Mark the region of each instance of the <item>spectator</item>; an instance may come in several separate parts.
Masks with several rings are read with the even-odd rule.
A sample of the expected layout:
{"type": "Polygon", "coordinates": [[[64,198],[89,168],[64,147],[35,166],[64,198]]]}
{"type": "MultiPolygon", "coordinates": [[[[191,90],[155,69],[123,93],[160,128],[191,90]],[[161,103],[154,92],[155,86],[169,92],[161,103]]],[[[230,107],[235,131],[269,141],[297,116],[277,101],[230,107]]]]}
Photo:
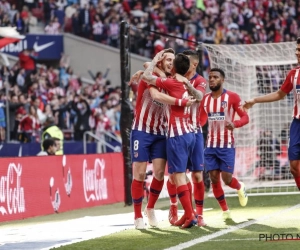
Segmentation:
{"type": "Polygon", "coordinates": [[[30,101],[32,100],[28,101],[28,97],[27,94],[25,94],[21,93],[18,98],[19,98],[19,103],[21,103],[23,108],[26,112],[27,113],[29,113],[30,101]]]}
{"type": "Polygon", "coordinates": [[[19,123],[19,130],[18,128],[19,134],[19,140],[24,143],[31,142],[35,142],[37,141],[37,137],[39,134],[40,125],[41,125],[37,115],[37,110],[35,106],[30,106],[29,110],[29,114],[25,114],[27,113],[25,112],[21,114],[24,114],[22,118],[19,123]]]}
{"type": "Polygon", "coordinates": [[[43,150],[38,153],[37,156],[44,156],[51,155],[55,155],[57,151],[56,141],[52,138],[48,138],[43,141],[42,146],[43,150]]]}
{"type": "Polygon", "coordinates": [[[53,138],[56,144],[56,152],[55,153],[60,151],[62,146],[61,144],[61,140],[59,138],[53,137],[52,136],[52,140],[53,138]]]}
{"type": "Polygon", "coordinates": [[[55,117],[57,117],[58,123],[57,121],[57,126],[61,129],[67,129],[67,125],[65,119],[67,115],[66,112],[69,111],[70,107],[70,105],[66,102],[66,98],[63,96],[58,96],[59,103],[58,104],[58,109],[53,109],[54,118],[55,117]]]}
{"type": "Polygon", "coordinates": [[[105,37],[103,32],[104,26],[101,20],[100,19],[99,15],[97,15],[96,14],[95,19],[93,23],[93,32],[94,40],[98,42],[103,42],[101,41],[105,40],[105,37]]]}
{"type": "Polygon", "coordinates": [[[117,20],[116,18],[112,18],[111,23],[109,25],[109,36],[110,42],[109,40],[109,45],[116,48],[118,47],[119,33],[119,23],[118,25],[117,20]]]}
{"type": "Polygon", "coordinates": [[[14,18],[16,14],[18,11],[16,8],[16,6],[17,5],[13,4],[12,3],[11,8],[8,12],[10,23],[13,24],[14,22],[14,18]]]}
{"type": "Polygon", "coordinates": [[[45,122],[47,118],[43,112],[44,108],[44,106],[43,101],[42,103],[40,97],[38,97],[34,95],[30,98],[32,99],[32,103],[36,110],[37,117],[40,122],[40,123],[44,123],[45,122]]]}
{"type": "Polygon", "coordinates": [[[19,73],[18,73],[16,81],[17,81],[17,85],[18,85],[21,91],[21,92],[25,92],[25,78],[26,74],[25,73],[25,69],[23,68],[21,69],[20,69],[19,73]]]}
{"type": "Polygon", "coordinates": [[[89,38],[91,29],[91,19],[89,11],[89,5],[87,4],[85,4],[84,8],[80,10],[79,18],[79,22],[81,26],[81,33],[83,37],[88,38],[89,38]]]}
{"type": "Polygon", "coordinates": [[[75,125],[74,128],[74,139],[78,141],[79,140],[83,140],[84,131],[85,132],[90,130],[89,119],[91,112],[89,104],[83,96],[78,96],[76,97],[75,97],[71,104],[72,105],[72,109],[76,112],[77,116],[77,120],[75,125]]]}
{"type": "Polygon", "coordinates": [[[25,23],[19,12],[16,12],[15,17],[14,15],[13,23],[15,27],[16,25],[16,29],[20,34],[24,34],[26,30],[26,28],[25,23]]]}
{"type": "Polygon", "coordinates": [[[5,111],[4,94],[2,93],[0,93],[0,142],[4,142],[6,138],[5,135],[6,126],[5,111]]]}
{"type": "MultiPolygon", "coordinates": [[[[16,112],[23,104],[18,102],[18,98],[17,95],[13,94],[12,93],[10,100],[8,101],[9,109],[9,127],[10,131],[6,131],[10,133],[10,139],[13,140],[17,140],[17,137],[18,123],[16,123],[16,112]]],[[[26,111],[25,112],[26,114],[26,111]]]]}
{"type": "Polygon", "coordinates": [[[4,13],[8,13],[10,11],[11,7],[10,3],[8,3],[10,2],[6,0],[2,0],[0,4],[0,6],[4,13]]]}
{"type": "Polygon", "coordinates": [[[57,10],[62,11],[64,11],[67,5],[68,5],[67,0],[59,0],[55,3],[57,7],[57,10]]]}
{"type": "Polygon", "coordinates": [[[37,56],[35,52],[33,51],[27,50],[29,49],[24,49],[19,55],[19,57],[20,67],[24,69],[26,74],[26,76],[31,74],[32,72],[36,70],[36,56],[37,56]]]}
{"type": "Polygon", "coordinates": [[[74,2],[74,4],[67,6],[65,10],[65,16],[67,19],[71,19],[74,14],[75,14],[77,10],[77,6],[74,2]]]}
{"type": "Polygon", "coordinates": [[[79,36],[80,34],[81,36],[81,22],[79,14],[79,12],[77,11],[73,14],[72,19],[72,31],[74,34],[79,36]]]}
{"type": "Polygon", "coordinates": [[[2,26],[4,27],[11,26],[12,23],[10,22],[9,15],[8,14],[4,14],[2,18],[2,26]]]}
{"type": "Polygon", "coordinates": [[[47,119],[48,118],[53,118],[54,117],[52,109],[50,104],[48,102],[45,106],[44,113],[46,117],[46,121],[47,119]]]}
{"type": "Polygon", "coordinates": [[[96,136],[105,140],[105,136],[104,131],[111,131],[111,126],[110,121],[106,115],[102,113],[97,113],[96,116],[96,127],[95,132],[96,136]]]}
{"type": "Polygon", "coordinates": [[[52,117],[47,117],[46,122],[45,120],[43,131],[41,140],[42,144],[42,151],[43,149],[43,143],[46,139],[53,138],[58,138],[60,141],[61,149],[55,152],[56,155],[63,155],[63,145],[64,137],[63,133],[54,123],[54,118],[52,117]]]}
{"type": "Polygon", "coordinates": [[[38,23],[38,19],[34,16],[33,15],[30,11],[29,13],[28,22],[28,31],[29,33],[32,27],[36,27],[38,23]]]}
{"type": "Polygon", "coordinates": [[[45,28],[45,33],[47,34],[56,35],[60,33],[60,25],[57,18],[53,18],[45,28]]]}
{"type": "Polygon", "coordinates": [[[44,0],[43,6],[43,10],[45,23],[47,25],[49,24],[51,17],[51,7],[49,1],[51,0],[44,0]]]}

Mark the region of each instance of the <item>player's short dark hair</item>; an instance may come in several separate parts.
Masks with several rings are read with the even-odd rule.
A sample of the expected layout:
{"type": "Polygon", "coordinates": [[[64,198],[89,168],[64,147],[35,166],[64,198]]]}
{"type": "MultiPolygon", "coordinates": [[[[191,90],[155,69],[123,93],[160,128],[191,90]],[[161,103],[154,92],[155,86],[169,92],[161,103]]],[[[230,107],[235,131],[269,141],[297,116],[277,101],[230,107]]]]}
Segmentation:
{"type": "Polygon", "coordinates": [[[224,79],[225,77],[225,73],[222,69],[218,68],[213,68],[209,71],[212,72],[219,72],[224,79]]]}
{"type": "Polygon", "coordinates": [[[46,151],[52,146],[56,146],[56,143],[54,139],[53,138],[49,138],[44,140],[42,146],[43,144],[43,148],[45,152],[46,151]]]}
{"type": "Polygon", "coordinates": [[[297,40],[297,44],[300,44],[300,37],[298,37],[297,40]]]}
{"type": "Polygon", "coordinates": [[[185,50],[181,53],[188,56],[189,56],[198,61],[199,61],[199,55],[197,51],[195,50],[185,50]]]}
{"type": "Polygon", "coordinates": [[[181,53],[178,53],[175,57],[174,61],[173,62],[173,66],[176,72],[177,73],[181,75],[185,75],[189,69],[190,65],[190,61],[188,57],[188,56],[185,55],[181,53]]]}

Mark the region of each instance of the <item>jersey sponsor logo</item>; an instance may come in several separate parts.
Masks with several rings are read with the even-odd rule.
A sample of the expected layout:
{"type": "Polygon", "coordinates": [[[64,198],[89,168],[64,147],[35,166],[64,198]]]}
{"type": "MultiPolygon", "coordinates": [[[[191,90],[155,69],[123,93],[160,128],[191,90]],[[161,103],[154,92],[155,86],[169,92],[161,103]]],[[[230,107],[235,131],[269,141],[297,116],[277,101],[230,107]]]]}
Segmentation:
{"type": "Polygon", "coordinates": [[[222,101],[221,103],[221,107],[224,109],[227,108],[227,101],[222,101]]]}
{"type": "Polygon", "coordinates": [[[224,121],[225,119],[225,113],[223,112],[212,112],[208,113],[208,120],[211,121],[224,121]]]}

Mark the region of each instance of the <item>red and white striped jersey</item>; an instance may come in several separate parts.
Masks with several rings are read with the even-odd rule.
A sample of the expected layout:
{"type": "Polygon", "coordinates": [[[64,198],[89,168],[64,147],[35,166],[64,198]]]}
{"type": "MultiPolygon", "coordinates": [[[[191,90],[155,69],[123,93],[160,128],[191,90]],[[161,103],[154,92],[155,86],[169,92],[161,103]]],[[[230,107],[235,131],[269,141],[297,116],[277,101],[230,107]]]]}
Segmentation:
{"type": "MultiPolygon", "coordinates": [[[[169,108],[169,113],[167,114],[168,126],[168,137],[172,137],[179,136],[184,134],[193,132],[194,131],[191,125],[190,116],[190,107],[186,107],[171,105],[169,108]]],[[[184,83],[180,82],[175,79],[171,78],[160,78],[160,77],[156,79],[156,86],[161,89],[165,90],[170,96],[180,99],[187,98],[189,95],[184,83]]]]}
{"type": "Polygon", "coordinates": [[[147,83],[141,80],[138,85],[137,98],[136,103],[135,116],[132,127],[133,130],[144,131],[144,132],[159,135],[165,135],[166,133],[167,122],[164,113],[164,104],[154,101],[151,96],[149,89],[150,88],[147,83]]]}
{"type": "Polygon", "coordinates": [[[204,97],[200,105],[200,121],[201,125],[205,124],[208,118],[208,126],[207,147],[220,148],[230,148],[234,147],[234,138],[233,131],[227,129],[225,126],[229,123],[233,122],[235,128],[241,127],[245,125],[249,122],[249,118],[247,113],[241,109],[242,104],[239,95],[233,92],[223,89],[222,95],[217,98],[212,97],[211,93],[207,93],[204,97]],[[234,120],[236,113],[240,116],[240,120],[234,120]]]}
{"type": "MultiPolygon", "coordinates": [[[[200,124],[200,110],[199,108],[200,104],[198,101],[191,106],[191,122],[194,129],[200,129],[202,133],[202,128],[200,124]]],[[[194,88],[202,92],[204,97],[204,94],[205,96],[207,82],[206,81],[202,76],[197,73],[190,79],[190,81],[194,88]]]]}
{"type": "Polygon", "coordinates": [[[293,90],[294,100],[293,117],[297,119],[300,119],[300,67],[295,67],[294,69],[290,70],[283,84],[280,89],[284,92],[288,94],[289,93],[293,90]]]}

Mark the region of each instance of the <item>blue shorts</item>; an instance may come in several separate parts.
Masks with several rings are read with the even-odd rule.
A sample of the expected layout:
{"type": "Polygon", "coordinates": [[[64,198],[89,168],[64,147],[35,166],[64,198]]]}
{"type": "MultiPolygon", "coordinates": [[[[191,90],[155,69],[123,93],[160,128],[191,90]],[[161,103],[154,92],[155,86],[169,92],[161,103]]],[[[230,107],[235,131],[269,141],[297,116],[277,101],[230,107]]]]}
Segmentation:
{"type": "Polygon", "coordinates": [[[195,133],[195,144],[191,158],[188,164],[187,169],[188,169],[193,172],[194,171],[203,171],[204,169],[204,144],[203,133],[200,132],[200,129],[199,131],[195,133]]]}
{"type": "Polygon", "coordinates": [[[293,120],[290,127],[290,136],[289,141],[288,156],[289,160],[300,160],[300,120],[298,119],[293,119],[293,120]]]}
{"type": "Polygon", "coordinates": [[[162,135],[156,135],[144,132],[144,131],[133,130],[131,131],[130,140],[131,158],[132,162],[145,162],[150,161],[154,159],[160,158],[167,159],[166,150],[166,136],[162,135]]]}
{"type": "Polygon", "coordinates": [[[182,135],[173,137],[167,139],[167,152],[168,168],[168,172],[169,174],[186,172],[188,161],[191,157],[193,150],[195,142],[195,134],[193,133],[190,133],[182,135]]]}
{"type": "Polygon", "coordinates": [[[214,170],[218,170],[226,172],[233,173],[234,172],[235,158],[235,148],[211,148],[209,147],[204,150],[204,156],[205,170],[208,172],[214,170]]]}

